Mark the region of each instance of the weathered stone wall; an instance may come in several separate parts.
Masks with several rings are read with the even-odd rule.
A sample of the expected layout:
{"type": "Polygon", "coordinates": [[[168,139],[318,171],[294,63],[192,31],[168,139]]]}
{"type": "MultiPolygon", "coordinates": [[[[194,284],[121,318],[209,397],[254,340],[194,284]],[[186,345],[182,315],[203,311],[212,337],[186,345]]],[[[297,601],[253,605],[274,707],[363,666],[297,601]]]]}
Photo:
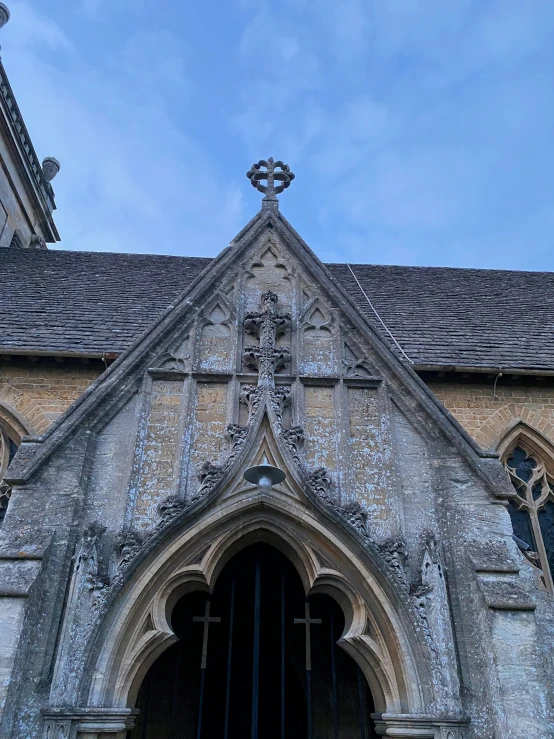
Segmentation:
{"type": "MultiPolygon", "coordinates": [[[[519,739],[530,728],[536,739],[547,739],[548,692],[544,665],[537,662],[534,646],[549,635],[548,617],[541,601],[536,620],[533,587],[520,573],[531,570],[512,541],[510,519],[501,499],[512,492],[498,461],[478,454],[437,408],[420,384],[385,352],[348,309],[317,283],[317,276],[272,231],[259,238],[150,336],[150,342],[118,364],[86,401],[87,415],[60,440],[63,426],[41,468],[25,477],[25,464],[43,453],[49,442],[24,442],[12,468],[14,492],[0,536],[0,559],[21,570],[24,558],[40,563],[41,571],[27,593],[20,583],[17,596],[27,598],[41,618],[27,616],[16,655],[17,634],[6,633],[0,643],[8,687],[4,726],[9,737],[37,736],[42,727],[39,709],[49,706],[60,719],[83,706],[96,690],[93,706],[109,709],[115,689],[123,691],[111,709],[127,708],[124,680],[110,670],[139,661],[138,653],[158,628],[164,609],[156,594],[157,611],[125,620],[124,612],[140,609],[158,585],[165,593],[176,576],[173,557],[190,531],[200,531],[198,547],[207,549],[225,536],[239,537],[244,520],[260,516],[268,527],[278,508],[299,526],[310,518],[318,526],[294,536],[313,547],[312,573],[321,565],[327,587],[344,576],[327,561],[333,535],[369,570],[343,586],[356,592],[357,654],[364,655],[369,642],[383,680],[398,668],[413,684],[388,703],[389,713],[415,714],[393,718],[407,728],[394,736],[414,736],[421,720],[427,724],[420,736],[461,739],[519,739]],[[288,477],[272,490],[263,491],[244,481],[244,469],[260,462],[260,451],[275,455],[288,477]],[[400,646],[419,663],[407,671],[385,653],[400,646]],[[95,661],[105,644],[116,638],[123,642],[103,664],[95,661]],[[529,683],[514,673],[519,665],[536,673],[529,683]],[[361,597],[370,582],[375,586],[372,597],[361,597]],[[464,714],[473,722],[466,732],[464,714]]],[[[7,367],[1,376],[19,413],[29,395],[39,410],[33,424],[41,432],[94,380],[99,368],[38,367],[7,367]]],[[[493,407],[490,386],[480,397],[483,416],[493,407]]],[[[182,563],[188,572],[201,567],[201,559],[190,554],[182,563]]],[[[0,597],[12,597],[7,578],[0,573],[0,597]]],[[[481,433],[494,414],[473,431],[481,433]]]]}
{"type": "MultiPolygon", "coordinates": [[[[476,383],[431,380],[426,383],[436,396],[478,443],[485,449],[495,449],[512,427],[521,420],[554,444],[554,384],[546,380],[539,386],[526,384],[497,385],[495,398],[493,394],[493,380],[476,383]]],[[[100,363],[88,364],[73,361],[70,367],[67,360],[62,363],[43,359],[32,362],[14,357],[10,362],[0,361],[0,404],[17,413],[31,433],[42,434],[89,386],[105,369],[100,363]]],[[[327,421],[334,433],[337,429],[335,421],[329,415],[332,385],[325,389],[306,388],[307,414],[309,418],[318,418],[323,434],[318,440],[317,455],[334,456],[335,438],[328,442],[323,427],[327,421]],[[312,410],[310,403],[316,404],[312,410]]],[[[315,354],[314,359],[319,359],[320,347],[304,343],[307,355],[315,354]]],[[[311,363],[300,368],[305,371],[318,367],[318,362],[305,359],[311,363]]],[[[330,373],[324,364],[319,373],[323,375],[330,373]]],[[[330,468],[335,465],[327,461],[330,468]]]]}
{"type": "Polygon", "coordinates": [[[479,384],[458,382],[428,382],[429,387],[474,439],[485,449],[495,449],[505,436],[518,422],[522,421],[554,444],[554,384],[545,379],[541,386],[531,385],[503,385],[501,380],[497,385],[495,398],[493,392],[493,379],[479,384]]]}

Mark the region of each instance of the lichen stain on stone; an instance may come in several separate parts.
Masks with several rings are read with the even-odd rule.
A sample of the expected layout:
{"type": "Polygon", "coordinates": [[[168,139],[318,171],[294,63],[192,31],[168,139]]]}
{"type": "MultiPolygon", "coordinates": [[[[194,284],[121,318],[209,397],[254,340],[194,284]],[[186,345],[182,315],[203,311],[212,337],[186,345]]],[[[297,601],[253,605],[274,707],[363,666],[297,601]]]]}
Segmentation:
{"type": "Polygon", "coordinates": [[[139,528],[150,528],[155,524],[157,515],[156,511],[158,503],[174,491],[175,466],[178,458],[177,452],[183,384],[183,380],[157,380],[153,382],[150,409],[142,454],[140,478],[135,513],[135,525],[139,528]]]}
{"type": "MultiPolygon", "coordinates": [[[[159,520],[157,505],[170,494],[193,496],[198,491],[197,466],[207,461],[220,462],[228,447],[225,432],[229,420],[246,426],[249,412],[239,401],[240,383],[253,383],[251,376],[233,377],[238,346],[245,339],[244,327],[236,317],[259,309],[261,294],[271,290],[277,294],[280,310],[292,313],[292,326],[278,340],[278,346],[290,349],[292,361],[282,372],[302,375],[290,382],[292,401],[283,414],[283,427],[304,427],[304,456],[309,467],[326,467],[339,494],[338,516],[349,502],[360,502],[369,538],[378,543],[391,536],[392,519],[407,548],[407,588],[421,576],[421,531],[431,527],[441,537],[453,576],[450,582],[461,605],[455,613],[436,564],[425,608],[428,622],[413,619],[402,636],[416,654],[426,642],[435,655],[424,668],[425,685],[413,683],[417,695],[435,694],[422,702],[422,714],[441,715],[445,705],[451,713],[471,713],[471,727],[454,730],[452,739],[483,739],[490,736],[515,739],[525,735],[546,739],[547,692],[541,669],[551,663],[554,622],[549,594],[538,593],[529,564],[520,564],[521,572],[500,576],[507,582],[516,579],[537,602],[536,615],[495,611],[482,602],[477,579],[497,579],[498,573],[476,573],[467,553],[488,535],[510,539],[510,523],[505,509],[491,505],[491,493],[455,450],[444,477],[444,449],[437,444],[433,420],[423,420],[418,393],[404,390],[366,338],[355,333],[348,317],[335,315],[322,304],[331,298],[305,274],[298,260],[275,237],[260,240],[238,270],[224,278],[206,304],[191,307],[190,328],[180,324],[165,353],[189,360],[177,366],[179,379],[159,379],[159,374],[150,375],[138,397],[142,408],[117,417],[99,433],[83,515],[75,522],[60,504],[55,514],[36,502],[56,493],[62,465],[51,474],[56,483],[37,492],[32,486],[14,504],[23,507],[27,498],[36,506],[38,517],[49,516],[58,533],[73,527],[82,531],[85,516],[101,517],[107,528],[107,561],[113,551],[113,540],[125,525],[150,530],[159,520]],[[454,695],[460,658],[468,688],[464,696],[454,695]],[[403,403],[387,409],[382,388],[391,394],[403,392],[403,403]],[[382,368],[382,385],[364,382],[372,365],[382,368]],[[460,657],[453,653],[452,627],[461,643],[460,657]],[[453,699],[444,702],[444,683],[449,683],[453,699]],[[190,346],[180,347],[185,329],[190,332],[190,346]],[[121,471],[134,450],[132,469],[121,471]],[[209,372],[217,373],[212,383],[205,379],[209,372]],[[231,378],[222,380],[218,373],[228,373],[231,378]]],[[[65,610],[74,621],[61,636],[57,658],[75,695],[81,677],[78,659],[91,609],[91,589],[83,586],[75,605],[65,610]],[[75,655],[64,662],[63,654],[75,655]]],[[[41,736],[37,722],[47,689],[33,696],[20,662],[13,679],[26,694],[14,735],[19,739],[41,736]]],[[[68,582],[46,578],[43,588],[61,594],[57,609],[61,613],[68,582]]],[[[32,614],[38,624],[54,623],[51,609],[32,614]]],[[[75,546],[67,543],[66,572],[72,571],[75,546]]],[[[62,459],[67,470],[76,462],[70,452],[62,459]]],[[[5,618],[7,636],[16,619],[5,618]]],[[[22,656],[36,656],[27,643],[22,656]]],[[[434,734],[450,739],[441,726],[434,734]]],[[[252,504],[259,493],[245,492],[252,504]]],[[[46,640],[39,627],[32,637],[46,640]]],[[[484,566],[492,560],[489,547],[484,566]]],[[[329,544],[320,532],[323,549],[329,544]]],[[[397,602],[386,602],[393,612],[397,602]]],[[[382,578],[394,577],[383,569],[382,578]]]]}
{"type": "Polygon", "coordinates": [[[227,395],[227,384],[201,382],[197,383],[195,413],[192,433],[193,437],[190,459],[191,474],[189,476],[189,482],[187,496],[193,496],[199,486],[199,482],[194,473],[198,466],[206,461],[217,462],[223,452],[225,441],[226,411],[227,395]]]}
{"type": "Polygon", "coordinates": [[[325,376],[336,375],[338,371],[335,347],[335,339],[330,329],[316,326],[312,326],[304,330],[303,335],[303,360],[301,366],[301,370],[303,374],[314,376],[325,376]]]}
{"type": "Polygon", "coordinates": [[[334,394],[334,386],[315,386],[305,385],[305,401],[306,415],[304,424],[305,438],[305,453],[307,462],[314,467],[325,466],[332,472],[337,469],[337,457],[336,420],[334,394]]]}
{"type": "Polygon", "coordinates": [[[222,323],[212,323],[207,325],[202,329],[199,344],[200,368],[209,371],[228,371],[230,368],[231,346],[231,332],[228,326],[222,323]]]}
{"type": "Polygon", "coordinates": [[[371,509],[374,518],[382,518],[387,514],[386,499],[386,491],[383,486],[383,473],[384,469],[383,448],[377,390],[369,388],[348,387],[349,432],[350,460],[352,471],[352,497],[371,509]]]}

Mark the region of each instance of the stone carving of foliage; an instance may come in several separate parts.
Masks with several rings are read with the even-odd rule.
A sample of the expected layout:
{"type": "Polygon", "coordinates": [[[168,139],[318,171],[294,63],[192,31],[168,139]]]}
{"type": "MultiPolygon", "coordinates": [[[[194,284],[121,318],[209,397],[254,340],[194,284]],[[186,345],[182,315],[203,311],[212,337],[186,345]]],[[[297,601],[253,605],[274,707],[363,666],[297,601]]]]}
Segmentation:
{"type": "Polygon", "coordinates": [[[308,474],[306,482],[311,491],[325,502],[332,505],[335,503],[335,499],[332,493],[332,479],[327,469],[323,466],[315,469],[308,474]]]}
{"type": "Polygon", "coordinates": [[[227,428],[227,435],[231,442],[231,449],[241,446],[246,437],[248,433],[248,427],[244,427],[237,424],[230,424],[227,428]]]}
{"type": "Polygon", "coordinates": [[[281,420],[283,412],[288,405],[290,405],[291,400],[290,393],[290,388],[285,386],[279,386],[270,390],[269,393],[270,401],[279,421],[281,420]]]}
{"type": "Polygon", "coordinates": [[[176,495],[170,495],[158,504],[158,510],[160,518],[156,528],[161,528],[168,524],[185,509],[185,502],[176,495]]]}
{"type": "Polygon", "coordinates": [[[51,720],[47,720],[45,723],[43,735],[43,739],[70,739],[71,721],[63,720],[65,721],[51,720]]]}
{"type": "Polygon", "coordinates": [[[358,501],[352,500],[340,507],[340,512],[350,525],[365,537],[368,533],[367,525],[368,513],[358,501]]]}
{"type": "Polygon", "coordinates": [[[271,321],[274,332],[274,340],[279,339],[290,325],[292,319],[290,313],[275,314],[275,310],[278,300],[278,296],[274,293],[270,291],[261,296],[262,303],[264,307],[263,312],[250,312],[245,315],[244,322],[245,332],[249,335],[254,336],[260,339],[264,324],[267,319],[268,313],[271,317],[271,321]]]}
{"type": "Polygon", "coordinates": [[[116,538],[110,570],[112,574],[112,579],[119,577],[129,565],[141,548],[144,542],[144,534],[140,534],[136,531],[131,529],[120,532],[116,538]]]}
{"type": "Polygon", "coordinates": [[[293,459],[300,469],[304,468],[303,447],[305,439],[303,426],[296,425],[288,429],[282,429],[282,436],[286,446],[293,459]]]}
{"type": "Polygon", "coordinates": [[[230,424],[227,426],[226,435],[230,442],[230,450],[225,463],[225,469],[228,469],[232,464],[238,455],[244,444],[251,428],[248,425],[244,427],[237,424],[230,424]]]}
{"type": "Polygon", "coordinates": [[[259,346],[245,346],[243,353],[243,359],[246,367],[253,371],[258,371],[260,376],[259,384],[273,385],[273,375],[290,361],[290,349],[285,347],[276,347],[276,341],[284,332],[291,322],[291,317],[289,313],[276,313],[278,296],[270,291],[261,295],[262,311],[246,313],[244,325],[247,334],[256,336],[259,340],[259,346]]]}
{"type": "Polygon", "coordinates": [[[387,540],[378,547],[384,559],[387,563],[399,582],[406,589],[410,588],[406,574],[407,554],[406,540],[402,537],[395,537],[387,540]]]}
{"type": "Polygon", "coordinates": [[[243,360],[246,368],[252,371],[259,371],[264,363],[272,362],[275,372],[279,371],[290,362],[290,349],[287,347],[280,347],[272,349],[268,349],[264,347],[256,346],[246,346],[243,351],[243,360]]]}
{"type": "Polygon", "coordinates": [[[197,467],[197,475],[200,482],[200,488],[198,492],[192,499],[195,503],[200,498],[208,494],[225,475],[232,465],[239,453],[247,437],[250,430],[250,426],[242,427],[236,424],[230,424],[227,428],[226,434],[231,443],[230,450],[225,460],[222,464],[214,463],[208,460],[197,467]]]}
{"type": "Polygon", "coordinates": [[[255,385],[245,384],[241,386],[240,397],[240,402],[248,408],[248,422],[252,419],[256,412],[260,404],[262,396],[260,387],[255,385]]]}
{"type": "Polygon", "coordinates": [[[380,545],[372,541],[367,527],[368,513],[358,501],[350,501],[341,506],[334,492],[332,479],[326,467],[319,467],[309,473],[306,482],[312,493],[333,510],[351,527],[367,541],[375,545],[394,576],[404,590],[409,591],[409,581],[406,573],[407,555],[406,540],[402,537],[390,538],[380,545]]]}
{"type": "Polygon", "coordinates": [[[216,464],[208,460],[205,461],[197,467],[197,476],[200,482],[200,489],[195,498],[205,494],[206,491],[213,488],[218,481],[222,476],[224,469],[222,465],[216,464]]]}

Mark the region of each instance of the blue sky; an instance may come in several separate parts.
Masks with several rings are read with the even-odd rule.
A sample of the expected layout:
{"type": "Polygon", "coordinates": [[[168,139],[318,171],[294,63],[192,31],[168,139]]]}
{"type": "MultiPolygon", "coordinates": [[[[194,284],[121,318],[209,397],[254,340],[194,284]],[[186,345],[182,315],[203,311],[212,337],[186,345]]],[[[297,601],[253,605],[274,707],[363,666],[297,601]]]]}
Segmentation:
{"type": "Polygon", "coordinates": [[[281,199],[281,210],[324,261],[340,261],[554,270],[554,3],[548,0],[157,0],[7,0],[13,17],[0,34],[2,56],[39,156],[55,155],[63,164],[55,184],[62,248],[213,256],[221,250],[259,208],[260,198],[244,175],[254,161],[271,156],[285,160],[297,176],[281,199]]]}

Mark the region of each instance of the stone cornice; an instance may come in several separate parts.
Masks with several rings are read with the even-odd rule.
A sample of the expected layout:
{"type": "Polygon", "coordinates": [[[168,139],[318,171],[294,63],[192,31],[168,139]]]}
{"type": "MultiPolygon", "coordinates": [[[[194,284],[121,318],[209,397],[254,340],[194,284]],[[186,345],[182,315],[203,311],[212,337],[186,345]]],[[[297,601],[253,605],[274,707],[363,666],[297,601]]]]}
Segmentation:
{"type": "Polygon", "coordinates": [[[0,59],[0,100],[5,122],[12,134],[14,143],[14,147],[19,155],[20,163],[20,171],[29,182],[35,204],[42,213],[41,224],[45,231],[45,240],[52,242],[59,240],[59,236],[52,217],[52,212],[56,209],[54,192],[52,186],[44,177],[41,164],[34,148],[3,64],[0,59]]]}

